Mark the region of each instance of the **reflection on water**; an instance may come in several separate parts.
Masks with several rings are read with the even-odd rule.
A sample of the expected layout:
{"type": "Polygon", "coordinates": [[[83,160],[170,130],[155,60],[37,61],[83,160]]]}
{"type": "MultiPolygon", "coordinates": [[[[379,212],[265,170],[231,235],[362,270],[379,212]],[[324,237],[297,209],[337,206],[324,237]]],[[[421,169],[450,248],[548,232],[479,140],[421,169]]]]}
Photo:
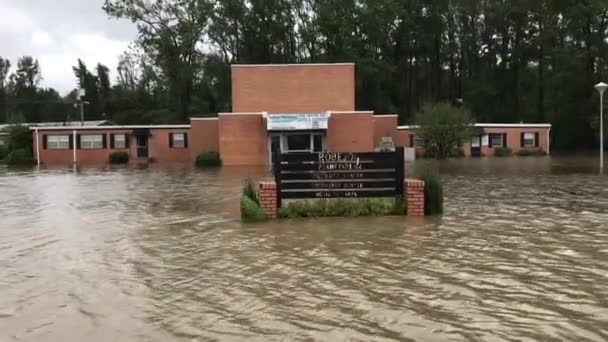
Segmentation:
{"type": "Polygon", "coordinates": [[[281,221],[245,226],[238,221],[239,186],[244,176],[264,177],[265,169],[226,168],[210,171],[198,171],[178,166],[155,167],[139,170],[96,168],[82,169],[0,170],[0,341],[150,341],[245,340],[512,341],[527,340],[608,341],[608,178],[595,175],[594,159],[511,158],[430,163],[445,174],[446,210],[444,217],[419,220],[394,217],[281,221]]]}

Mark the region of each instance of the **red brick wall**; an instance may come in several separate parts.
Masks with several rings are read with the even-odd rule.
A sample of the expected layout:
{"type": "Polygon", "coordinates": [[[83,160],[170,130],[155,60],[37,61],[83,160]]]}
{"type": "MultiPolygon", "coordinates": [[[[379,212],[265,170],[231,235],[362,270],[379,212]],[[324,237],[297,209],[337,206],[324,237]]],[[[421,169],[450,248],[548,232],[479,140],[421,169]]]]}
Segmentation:
{"type": "Polygon", "coordinates": [[[425,216],[424,195],[425,182],[421,180],[413,179],[406,179],[404,182],[404,196],[406,208],[407,216],[420,217],[425,216]]]}
{"type": "MultiPolygon", "coordinates": [[[[136,159],[136,141],[134,136],[129,135],[129,149],[111,149],[111,134],[131,134],[133,129],[102,129],[88,130],[77,130],[77,134],[106,134],[106,149],[89,150],[81,149],[76,149],[76,160],[78,164],[102,164],[107,163],[111,153],[119,151],[125,151],[129,153],[130,159],[136,159]]],[[[149,158],[155,161],[162,162],[190,162],[190,153],[189,148],[181,149],[169,148],[169,133],[189,133],[189,129],[151,129],[148,142],[149,146],[149,158]]],[[[73,135],[73,130],[48,130],[50,131],[39,130],[40,163],[49,165],[56,164],[69,164],[73,163],[73,150],[52,150],[43,148],[43,135],[73,135]]],[[[36,156],[36,150],[34,145],[34,156],[36,156]]],[[[190,141],[190,133],[188,139],[190,141]]]]}
{"type": "Polygon", "coordinates": [[[219,152],[219,117],[214,119],[191,119],[190,140],[189,145],[192,161],[201,153],[211,151],[219,152]]]}
{"type": "MultiPolygon", "coordinates": [[[[500,134],[507,133],[507,147],[511,149],[515,153],[522,149],[520,141],[521,137],[521,133],[527,132],[532,133],[539,132],[539,146],[535,148],[528,148],[534,150],[540,150],[550,153],[550,146],[547,145],[547,137],[549,133],[549,128],[534,128],[512,127],[506,127],[504,128],[483,128],[484,134],[496,133],[500,134]]],[[[396,145],[410,146],[410,135],[414,135],[414,132],[408,129],[399,129],[397,132],[397,138],[395,140],[396,145]]],[[[489,146],[482,146],[481,152],[485,156],[494,156],[494,148],[490,148],[489,146]]],[[[469,140],[463,144],[463,150],[466,156],[471,156],[471,145],[469,140]]],[[[417,149],[417,154],[421,156],[423,149],[417,149]]]]}
{"type": "Polygon", "coordinates": [[[236,113],[248,112],[290,113],[301,112],[324,112],[329,110],[344,111],[352,111],[355,107],[355,79],[354,64],[304,64],[300,65],[257,65],[253,66],[233,65],[231,69],[232,73],[232,111],[236,113]]]}
{"type": "MultiPolygon", "coordinates": [[[[130,149],[110,149],[111,143],[111,134],[128,134],[132,130],[101,130],[77,130],[77,134],[106,134],[106,149],[88,150],[76,149],[76,159],[78,164],[102,164],[108,162],[109,155],[113,152],[122,151],[127,151],[131,156],[134,155],[134,141],[131,139],[130,149]]],[[[73,135],[73,130],[54,130],[44,131],[40,130],[38,134],[40,138],[39,143],[40,162],[43,164],[70,164],[74,162],[73,149],[63,150],[58,150],[44,149],[43,143],[44,141],[44,135],[73,135]]],[[[36,157],[36,146],[34,146],[34,157],[36,157]]],[[[34,130],[34,140],[36,135],[34,130]]]]}
{"type": "Polygon", "coordinates": [[[381,141],[383,137],[391,137],[396,146],[404,146],[397,143],[397,127],[398,117],[395,115],[387,116],[389,115],[383,116],[375,115],[373,120],[374,122],[374,146],[379,146],[381,141]]]}
{"type": "Polygon", "coordinates": [[[260,113],[249,113],[251,114],[227,115],[221,115],[219,119],[219,150],[223,165],[257,165],[259,166],[268,164],[268,154],[267,131],[263,117],[260,113]]]}
{"type": "Polygon", "coordinates": [[[263,181],[258,183],[257,195],[260,202],[260,206],[268,218],[277,218],[277,194],[276,183],[273,181],[263,181]]]}
{"type": "MultiPolygon", "coordinates": [[[[521,146],[521,133],[533,133],[538,132],[539,138],[538,147],[534,148],[526,148],[533,150],[539,150],[548,152],[547,140],[547,136],[550,131],[546,128],[523,128],[516,127],[512,128],[484,128],[485,134],[498,133],[500,134],[507,133],[507,147],[511,149],[515,153],[523,149],[521,146]]],[[[494,156],[494,148],[490,148],[489,146],[482,146],[482,154],[485,156],[494,156]]]]}
{"type": "Polygon", "coordinates": [[[410,147],[410,135],[412,134],[409,130],[401,129],[397,129],[396,134],[394,139],[396,146],[410,147]]]}
{"type": "MultiPolygon", "coordinates": [[[[189,129],[150,129],[150,136],[148,141],[149,147],[149,157],[152,161],[159,162],[190,162],[190,152],[189,148],[171,148],[169,144],[169,137],[170,133],[188,133],[188,140],[190,140],[189,129]]],[[[135,145],[135,140],[133,140],[131,145],[135,145]]]]}
{"type": "Polygon", "coordinates": [[[367,152],[374,151],[374,120],[372,112],[352,112],[348,113],[332,113],[328,123],[327,140],[327,150],[330,152],[367,152]]]}

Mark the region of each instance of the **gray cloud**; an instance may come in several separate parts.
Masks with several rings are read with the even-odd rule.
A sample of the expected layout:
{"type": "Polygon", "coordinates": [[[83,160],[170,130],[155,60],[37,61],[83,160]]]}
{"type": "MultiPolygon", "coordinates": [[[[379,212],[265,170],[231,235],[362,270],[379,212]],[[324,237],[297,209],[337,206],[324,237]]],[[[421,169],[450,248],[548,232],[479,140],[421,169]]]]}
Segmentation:
{"type": "Polygon", "coordinates": [[[39,60],[43,75],[42,86],[53,87],[64,94],[75,87],[75,81],[71,67],[76,64],[77,59],[81,57],[90,68],[100,62],[106,65],[114,72],[118,57],[138,35],[135,27],[130,21],[109,19],[101,7],[104,0],[60,0],[56,1],[40,0],[0,0],[0,56],[9,58],[14,66],[17,58],[23,55],[31,55],[39,60]]]}

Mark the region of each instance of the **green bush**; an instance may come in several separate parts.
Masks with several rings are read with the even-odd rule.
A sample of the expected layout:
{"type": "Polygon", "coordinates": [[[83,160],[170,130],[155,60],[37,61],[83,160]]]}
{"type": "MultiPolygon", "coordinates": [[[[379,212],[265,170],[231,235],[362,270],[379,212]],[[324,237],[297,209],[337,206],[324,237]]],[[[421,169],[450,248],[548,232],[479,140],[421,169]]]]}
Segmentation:
{"type": "Polygon", "coordinates": [[[196,159],[195,164],[198,167],[208,167],[221,166],[221,161],[219,153],[214,151],[210,151],[199,154],[196,159]]]}
{"type": "Polygon", "coordinates": [[[30,150],[25,148],[19,148],[21,149],[16,149],[9,152],[6,158],[7,164],[12,165],[25,165],[33,163],[33,158],[30,150]]]}
{"type": "Polygon", "coordinates": [[[497,157],[507,157],[512,155],[512,150],[509,148],[504,147],[494,148],[494,155],[497,157]]]}
{"type": "Polygon", "coordinates": [[[266,215],[257,203],[244,194],[241,198],[240,203],[241,217],[243,221],[248,222],[254,222],[261,221],[266,219],[266,215]]]}
{"type": "Polygon", "coordinates": [[[9,151],[13,151],[23,149],[28,151],[32,151],[33,141],[33,135],[28,126],[19,125],[10,125],[9,132],[8,147],[9,151]]]}
{"type": "Polygon", "coordinates": [[[422,168],[418,173],[417,177],[425,182],[424,197],[425,215],[434,215],[443,213],[443,186],[439,174],[433,170],[429,168],[422,168]]]}
{"type": "Polygon", "coordinates": [[[9,153],[8,148],[6,145],[0,145],[0,161],[4,160],[5,158],[8,154],[9,153]]]}
{"type": "Polygon", "coordinates": [[[250,178],[247,178],[244,182],[242,194],[244,196],[246,196],[253,201],[258,205],[259,205],[259,199],[258,199],[254,181],[250,178]]]}
{"type": "Polygon", "coordinates": [[[110,164],[127,164],[129,161],[129,157],[128,153],[124,152],[114,152],[109,155],[109,160],[110,164]]]}
{"type": "Polygon", "coordinates": [[[544,156],[548,155],[544,151],[540,150],[522,149],[515,154],[518,156],[544,156]]]}
{"type": "Polygon", "coordinates": [[[401,199],[385,198],[376,198],[374,199],[335,199],[323,200],[293,201],[285,204],[279,210],[278,214],[279,218],[305,218],[328,217],[352,217],[369,216],[398,215],[403,214],[403,204],[401,199]]]}

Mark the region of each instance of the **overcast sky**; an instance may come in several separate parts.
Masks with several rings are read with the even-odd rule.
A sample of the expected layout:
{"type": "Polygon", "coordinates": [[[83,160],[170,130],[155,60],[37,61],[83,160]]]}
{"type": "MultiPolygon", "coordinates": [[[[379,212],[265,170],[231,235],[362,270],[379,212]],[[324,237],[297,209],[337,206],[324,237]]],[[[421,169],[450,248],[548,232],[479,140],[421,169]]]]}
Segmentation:
{"type": "Polygon", "coordinates": [[[91,70],[99,62],[109,67],[111,73],[111,81],[114,82],[118,56],[125,51],[138,34],[131,21],[110,19],[101,8],[104,0],[0,0],[0,56],[10,59],[14,72],[18,56],[31,55],[39,60],[43,76],[42,87],[53,87],[64,95],[77,85],[72,69],[78,58],[82,58],[91,70]]]}

